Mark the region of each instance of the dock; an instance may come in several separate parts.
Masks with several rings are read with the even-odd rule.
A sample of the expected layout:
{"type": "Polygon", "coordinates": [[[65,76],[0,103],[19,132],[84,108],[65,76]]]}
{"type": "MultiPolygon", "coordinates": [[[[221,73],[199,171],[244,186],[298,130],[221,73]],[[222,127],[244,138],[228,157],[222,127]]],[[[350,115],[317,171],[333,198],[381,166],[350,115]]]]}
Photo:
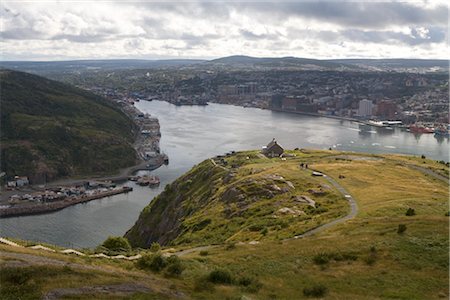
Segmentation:
{"type": "Polygon", "coordinates": [[[127,193],[133,190],[133,188],[125,186],[126,187],[119,188],[97,193],[92,195],[83,195],[75,197],[69,197],[59,201],[50,202],[33,204],[25,205],[12,205],[8,207],[0,207],[0,218],[19,216],[31,215],[47,213],[52,212],[63,209],[63,208],[81,203],[89,202],[90,201],[123,193],[127,193]]]}

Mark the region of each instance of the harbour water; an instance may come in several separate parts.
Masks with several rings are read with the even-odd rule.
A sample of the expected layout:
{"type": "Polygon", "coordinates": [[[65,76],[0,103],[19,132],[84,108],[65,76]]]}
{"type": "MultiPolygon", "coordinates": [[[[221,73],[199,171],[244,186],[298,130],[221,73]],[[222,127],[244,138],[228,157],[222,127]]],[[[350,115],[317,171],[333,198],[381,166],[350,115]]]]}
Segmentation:
{"type": "Polygon", "coordinates": [[[361,130],[359,124],[353,122],[257,109],[217,104],[211,104],[207,106],[175,106],[166,102],[156,101],[141,101],[135,104],[142,111],[157,116],[160,122],[162,138],[160,144],[162,151],[168,154],[170,161],[169,165],[160,168],[150,173],[160,177],[161,183],[158,188],[141,187],[132,182],[122,183],[133,187],[133,191],[127,194],[122,194],[69,207],[57,212],[41,215],[0,219],[1,236],[5,236],[55,244],[66,247],[94,247],[100,244],[110,235],[122,235],[134,224],[143,208],[171,182],[195,165],[206,158],[234,150],[259,149],[274,137],[286,148],[304,148],[327,149],[331,147],[338,150],[375,153],[398,153],[414,155],[423,155],[436,160],[449,161],[449,143],[448,138],[437,139],[431,134],[414,135],[399,129],[391,129],[370,127],[361,130]]]}

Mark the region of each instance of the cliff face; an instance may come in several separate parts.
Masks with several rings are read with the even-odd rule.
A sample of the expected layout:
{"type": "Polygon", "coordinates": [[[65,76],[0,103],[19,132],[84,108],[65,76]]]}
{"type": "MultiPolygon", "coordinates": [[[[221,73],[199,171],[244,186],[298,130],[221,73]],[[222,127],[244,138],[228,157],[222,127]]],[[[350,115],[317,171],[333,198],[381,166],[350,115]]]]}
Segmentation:
{"type": "Polygon", "coordinates": [[[167,185],[164,191],[151,202],[141,213],[137,222],[125,235],[133,246],[144,248],[150,246],[152,242],[157,242],[165,246],[178,237],[182,232],[184,227],[182,221],[191,215],[196,211],[201,211],[208,203],[213,189],[217,188],[221,183],[221,177],[226,171],[222,168],[218,166],[214,166],[210,160],[207,160],[196,166],[189,172],[171,184],[167,185]]]}
{"type": "Polygon", "coordinates": [[[238,153],[222,158],[207,159],[171,184],[143,210],[137,222],[125,235],[134,247],[149,247],[153,241],[165,245],[199,245],[265,239],[277,239],[291,237],[312,228],[325,221],[345,215],[347,208],[345,199],[333,189],[325,184],[323,178],[312,177],[309,171],[299,169],[299,157],[293,157],[288,161],[282,161],[278,158],[270,159],[262,157],[256,151],[238,153]]]}

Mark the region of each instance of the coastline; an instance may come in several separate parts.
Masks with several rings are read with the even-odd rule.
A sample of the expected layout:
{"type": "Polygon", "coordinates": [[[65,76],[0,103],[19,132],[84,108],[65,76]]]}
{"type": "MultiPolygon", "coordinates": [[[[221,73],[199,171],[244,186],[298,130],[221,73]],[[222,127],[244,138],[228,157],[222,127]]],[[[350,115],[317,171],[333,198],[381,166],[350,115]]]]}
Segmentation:
{"type": "Polygon", "coordinates": [[[115,182],[123,182],[138,171],[143,170],[151,171],[157,169],[168,162],[167,156],[160,152],[159,145],[160,135],[161,137],[159,122],[157,118],[146,116],[140,117],[143,113],[130,103],[120,109],[134,122],[138,130],[136,133],[133,147],[135,151],[137,159],[137,163],[132,166],[120,169],[118,173],[114,175],[93,175],[82,178],[68,178],[56,180],[45,184],[34,184],[25,186],[22,188],[11,190],[3,190],[0,194],[0,218],[18,216],[30,215],[47,213],[63,209],[66,207],[122,193],[127,193],[133,190],[131,187],[125,186],[119,189],[100,192],[94,195],[74,197],[69,197],[53,202],[48,202],[32,204],[21,204],[11,205],[9,201],[13,195],[22,195],[47,191],[52,188],[57,187],[67,187],[83,185],[88,182],[92,181],[115,182]],[[146,157],[145,151],[154,151],[155,155],[151,157],[146,157]],[[152,129],[150,134],[143,132],[150,126],[152,129]]]}
{"type": "Polygon", "coordinates": [[[112,190],[96,194],[89,196],[84,195],[79,197],[74,197],[67,199],[62,200],[43,204],[37,204],[23,205],[13,206],[5,208],[0,208],[0,218],[13,217],[31,215],[42,214],[51,212],[63,209],[67,207],[81,203],[89,202],[90,201],[123,193],[127,193],[133,190],[131,187],[123,187],[121,188],[112,190]]]}

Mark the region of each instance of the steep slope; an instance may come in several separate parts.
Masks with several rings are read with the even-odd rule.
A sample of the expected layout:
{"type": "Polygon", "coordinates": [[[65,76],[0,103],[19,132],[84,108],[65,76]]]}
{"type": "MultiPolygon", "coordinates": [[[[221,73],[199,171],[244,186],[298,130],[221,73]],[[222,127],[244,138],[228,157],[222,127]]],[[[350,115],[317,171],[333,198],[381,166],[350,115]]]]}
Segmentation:
{"type": "Polygon", "coordinates": [[[299,163],[309,155],[299,152],[288,161],[281,162],[277,159],[268,159],[253,151],[239,153],[222,158],[207,159],[170,185],[144,209],[135,225],[126,235],[133,246],[146,247],[156,241],[163,245],[204,245],[228,242],[290,238],[337,218],[346,215],[349,210],[346,199],[323,178],[311,176],[311,170],[300,168],[299,163]]]}
{"type": "Polygon", "coordinates": [[[113,172],[119,168],[131,165],[135,162],[135,153],[132,147],[134,126],[132,121],[122,112],[104,99],[88,92],[71,86],[26,73],[6,70],[0,70],[1,93],[1,151],[2,161],[1,170],[7,173],[8,178],[17,175],[27,175],[36,183],[47,181],[66,176],[113,172]]]}

